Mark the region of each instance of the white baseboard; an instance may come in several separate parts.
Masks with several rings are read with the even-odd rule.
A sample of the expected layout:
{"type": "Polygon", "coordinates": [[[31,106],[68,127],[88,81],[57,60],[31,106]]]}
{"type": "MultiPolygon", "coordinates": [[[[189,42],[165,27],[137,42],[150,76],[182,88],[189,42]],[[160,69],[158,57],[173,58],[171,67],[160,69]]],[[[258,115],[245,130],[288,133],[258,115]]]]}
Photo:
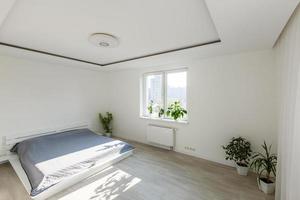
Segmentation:
{"type": "Polygon", "coordinates": [[[210,161],[216,163],[221,164],[226,166],[235,167],[234,165],[227,162],[226,161],[225,159],[224,161],[222,160],[212,159],[206,156],[197,154],[198,153],[192,153],[180,150],[175,148],[174,151],[179,153],[191,156],[202,159],[210,161]]]}
{"type": "MultiPolygon", "coordinates": [[[[183,154],[195,157],[196,158],[198,158],[206,160],[223,165],[232,167],[236,167],[232,164],[231,164],[224,159],[224,160],[225,161],[221,160],[212,159],[206,156],[195,153],[185,152],[187,151],[179,150],[175,145],[175,149],[174,147],[173,151],[183,154]]],[[[151,144],[146,141],[133,139],[127,137],[123,137],[116,134],[115,135],[115,136],[120,138],[123,139],[127,140],[144,144],[149,145],[156,146],[152,144],[151,144]]],[[[162,147],[157,146],[160,148],[162,147]]]]}

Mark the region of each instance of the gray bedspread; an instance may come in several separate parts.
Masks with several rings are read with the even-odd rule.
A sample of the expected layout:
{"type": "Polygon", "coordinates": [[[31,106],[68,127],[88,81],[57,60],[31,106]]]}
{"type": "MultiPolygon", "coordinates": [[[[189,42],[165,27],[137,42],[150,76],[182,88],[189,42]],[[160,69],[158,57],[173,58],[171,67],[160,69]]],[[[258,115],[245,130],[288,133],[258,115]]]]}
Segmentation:
{"type": "Polygon", "coordinates": [[[15,145],[10,151],[15,152],[18,154],[22,166],[27,175],[32,188],[31,192],[31,196],[35,196],[66,178],[73,176],[103,162],[134,149],[134,147],[124,142],[95,134],[95,133],[87,129],[79,129],[56,134],[43,136],[23,141],[15,145]]]}

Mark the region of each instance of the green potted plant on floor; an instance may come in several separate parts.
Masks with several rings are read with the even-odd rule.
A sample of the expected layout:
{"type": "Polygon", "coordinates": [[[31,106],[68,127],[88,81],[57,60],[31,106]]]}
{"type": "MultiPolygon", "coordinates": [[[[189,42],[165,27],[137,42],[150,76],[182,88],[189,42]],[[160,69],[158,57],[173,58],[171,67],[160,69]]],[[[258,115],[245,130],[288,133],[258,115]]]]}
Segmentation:
{"type": "Polygon", "coordinates": [[[112,133],[112,128],[111,123],[113,119],[112,113],[106,112],[106,116],[103,116],[100,112],[99,117],[100,121],[102,124],[103,128],[105,132],[105,136],[110,137],[111,137],[112,133]]]}
{"type": "Polygon", "coordinates": [[[268,147],[265,141],[262,147],[264,151],[263,153],[257,153],[259,152],[254,153],[253,158],[253,162],[252,160],[251,166],[255,171],[257,174],[257,180],[259,189],[263,191],[264,193],[269,194],[274,193],[275,189],[275,182],[276,172],[277,158],[276,154],[272,153],[271,154],[271,150],[272,144],[268,147]]]}
{"type": "Polygon", "coordinates": [[[225,151],[226,156],[225,159],[227,160],[231,160],[235,162],[238,174],[241,175],[245,176],[248,174],[249,168],[249,163],[251,155],[252,149],[251,151],[251,146],[250,142],[245,139],[241,137],[235,138],[234,136],[229,143],[228,145],[222,147],[225,151]]]}
{"type": "Polygon", "coordinates": [[[175,120],[177,120],[184,117],[187,113],[187,112],[181,105],[180,101],[176,101],[173,103],[167,108],[166,115],[169,116],[175,120]]]}

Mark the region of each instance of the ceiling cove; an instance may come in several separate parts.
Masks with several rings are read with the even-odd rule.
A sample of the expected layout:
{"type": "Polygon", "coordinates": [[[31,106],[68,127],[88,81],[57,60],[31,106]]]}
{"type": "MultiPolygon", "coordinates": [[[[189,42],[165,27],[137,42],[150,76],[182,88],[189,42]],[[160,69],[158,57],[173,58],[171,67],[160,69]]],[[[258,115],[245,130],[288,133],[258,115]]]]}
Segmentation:
{"type": "Polygon", "coordinates": [[[95,65],[99,66],[104,67],[111,65],[127,62],[144,58],[149,58],[149,57],[161,55],[178,51],[180,51],[195,48],[203,46],[217,43],[221,42],[221,40],[218,40],[214,41],[201,44],[198,44],[194,45],[166,51],[154,53],[148,55],[138,56],[140,57],[129,58],[124,60],[120,60],[109,63],[102,64],[88,61],[71,57],[60,55],[53,53],[42,51],[25,47],[23,47],[11,44],[0,42],[0,45],[10,47],[19,49],[33,52],[47,55],[70,60],[76,61],[89,64],[95,65]]]}

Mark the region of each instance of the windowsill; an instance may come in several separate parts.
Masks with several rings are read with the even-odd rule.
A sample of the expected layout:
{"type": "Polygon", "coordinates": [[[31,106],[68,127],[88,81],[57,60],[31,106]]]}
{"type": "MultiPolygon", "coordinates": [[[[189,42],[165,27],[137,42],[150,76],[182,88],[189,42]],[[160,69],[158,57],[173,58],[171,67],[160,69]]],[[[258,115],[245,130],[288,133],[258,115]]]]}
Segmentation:
{"type": "Polygon", "coordinates": [[[141,119],[149,120],[158,121],[172,123],[186,124],[190,123],[186,120],[179,120],[177,121],[172,119],[168,119],[162,118],[164,119],[160,118],[153,118],[144,116],[140,116],[141,119]]]}

